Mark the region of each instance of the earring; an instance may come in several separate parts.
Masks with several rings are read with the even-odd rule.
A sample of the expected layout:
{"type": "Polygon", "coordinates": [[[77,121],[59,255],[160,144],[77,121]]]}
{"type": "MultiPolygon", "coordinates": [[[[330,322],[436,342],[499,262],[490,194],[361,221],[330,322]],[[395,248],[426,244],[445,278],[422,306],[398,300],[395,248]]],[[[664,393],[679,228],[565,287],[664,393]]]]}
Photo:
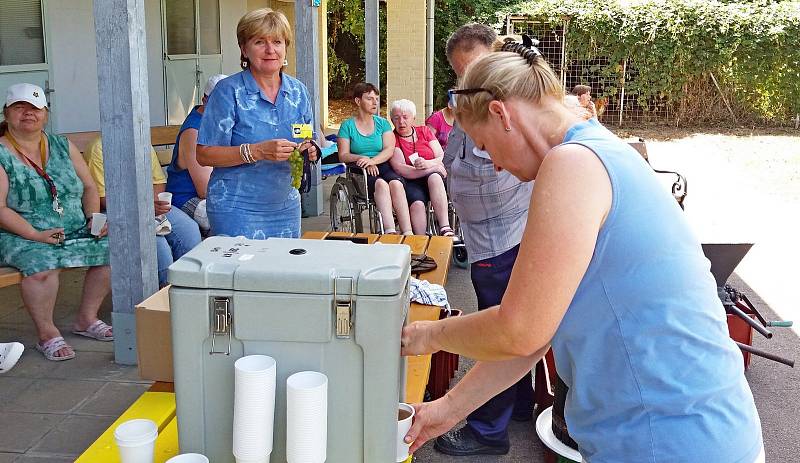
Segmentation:
{"type": "Polygon", "coordinates": [[[509,127],[505,127],[505,132],[510,132],[513,130],[509,127]]]}
{"type": "Polygon", "coordinates": [[[289,64],[287,59],[284,59],[283,64],[283,66],[288,66],[288,64],[289,64]]]}

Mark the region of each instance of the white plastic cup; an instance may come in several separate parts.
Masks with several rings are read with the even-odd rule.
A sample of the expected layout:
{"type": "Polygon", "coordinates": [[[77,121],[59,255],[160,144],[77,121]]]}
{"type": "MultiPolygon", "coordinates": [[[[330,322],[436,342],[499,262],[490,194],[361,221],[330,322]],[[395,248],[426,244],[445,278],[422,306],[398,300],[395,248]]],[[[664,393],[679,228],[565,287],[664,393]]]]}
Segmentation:
{"type": "Polygon", "coordinates": [[[160,192],[162,193],[158,193],[157,197],[159,201],[163,201],[169,203],[171,206],[172,196],[173,196],[171,192],[160,192]]]}
{"type": "Polygon", "coordinates": [[[92,215],[91,234],[97,236],[99,235],[106,222],[107,218],[106,214],[100,213],[93,213],[92,215]]]}
{"type": "Polygon", "coordinates": [[[158,427],[154,421],[146,419],[135,419],[124,422],[117,427],[114,432],[115,441],[119,449],[121,461],[123,463],[153,463],[155,442],[158,435],[158,427]]]}
{"type": "Polygon", "coordinates": [[[261,355],[251,355],[240,358],[234,363],[235,385],[233,431],[233,453],[239,463],[256,463],[267,462],[272,451],[273,439],[276,376],[276,362],[272,357],[261,355]]]}
{"type": "Polygon", "coordinates": [[[415,409],[411,405],[404,403],[399,403],[398,410],[396,460],[397,463],[405,462],[408,459],[410,444],[404,442],[405,437],[412,425],[415,414],[415,409]],[[400,420],[400,414],[408,414],[404,419],[400,420]]]}
{"type": "Polygon", "coordinates": [[[327,405],[328,377],[321,372],[305,371],[291,375],[287,380],[287,404],[286,451],[287,463],[325,463],[327,456],[327,405]]]}
{"type": "Polygon", "coordinates": [[[202,454],[192,453],[186,453],[171,458],[165,463],[210,463],[208,458],[202,454]]]}
{"type": "Polygon", "coordinates": [[[411,164],[414,165],[414,164],[419,157],[420,157],[418,153],[415,152],[415,153],[410,154],[408,158],[411,164]]]}

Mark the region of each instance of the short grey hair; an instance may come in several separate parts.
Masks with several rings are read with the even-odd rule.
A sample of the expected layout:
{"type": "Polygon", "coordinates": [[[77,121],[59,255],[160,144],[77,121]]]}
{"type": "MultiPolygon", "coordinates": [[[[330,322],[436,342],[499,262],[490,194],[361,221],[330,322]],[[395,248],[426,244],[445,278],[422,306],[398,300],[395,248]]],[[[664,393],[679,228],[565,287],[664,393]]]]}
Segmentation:
{"type": "Polygon", "coordinates": [[[473,50],[477,45],[481,45],[491,50],[494,44],[498,40],[497,34],[492,28],[486,25],[478,23],[470,23],[459,27],[448,39],[446,45],[446,57],[450,62],[454,51],[459,50],[468,52],[473,50]]]}
{"type": "Polygon", "coordinates": [[[410,113],[412,117],[416,117],[416,108],[415,104],[411,100],[405,99],[400,99],[394,101],[391,106],[390,113],[390,118],[396,109],[399,109],[400,111],[410,113]]]}

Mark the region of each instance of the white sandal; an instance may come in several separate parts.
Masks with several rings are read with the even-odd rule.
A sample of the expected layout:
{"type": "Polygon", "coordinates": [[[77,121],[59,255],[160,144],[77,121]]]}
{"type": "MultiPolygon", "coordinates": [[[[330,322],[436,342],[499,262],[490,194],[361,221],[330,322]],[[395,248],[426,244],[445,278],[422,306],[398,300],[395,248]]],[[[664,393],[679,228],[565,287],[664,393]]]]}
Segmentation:
{"type": "Polygon", "coordinates": [[[86,337],[100,341],[113,341],[114,339],[113,334],[109,335],[108,333],[112,330],[112,327],[101,320],[97,320],[84,330],[72,330],[73,334],[86,337]]]}
{"type": "Polygon", "coordinates": [[[35,347],[37,351],[41,352],[47,360],[54,361],[62,361],[72,359],[76,356],[74,350],[69,354],[65,355],[56,355],[59,350],[66,347],[66,348],[73,349],[65,341],[63,337],[59,336],[50,339],[42,343],[37,343],[35,347]]]}
{"type": "Polygon", "coordinates": [[[11,342],[9,343],[0,343],[0,374],[5,373],[12,369],[19,359],[24,351],[24,346],[18,342],[11,342]]]}

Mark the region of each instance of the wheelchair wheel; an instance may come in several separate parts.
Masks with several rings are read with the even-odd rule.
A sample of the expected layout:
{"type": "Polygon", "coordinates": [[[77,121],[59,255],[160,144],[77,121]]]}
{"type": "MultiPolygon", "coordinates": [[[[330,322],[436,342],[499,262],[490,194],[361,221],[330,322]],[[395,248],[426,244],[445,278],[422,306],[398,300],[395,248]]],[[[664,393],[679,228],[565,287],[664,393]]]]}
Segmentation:
{"type": "Polygon", "coordinates": [[[333,186],[331,191],[330,200],[330,209],[331,227],[332,231],[338,231],[354,233],[361,233],[363,229],[361,218],[361,214],[358,212],[353,200],[355,193],[352,188],[345,179],[339,178],[333,186]]]}
{"type": "Polygon", "coordinates": [[[466,247],[462,246],[454,247],[453,252],[452,258],[455,265],[461,268],[465,269],[469,267],[468,255],[467,252],[466,247]]]}

